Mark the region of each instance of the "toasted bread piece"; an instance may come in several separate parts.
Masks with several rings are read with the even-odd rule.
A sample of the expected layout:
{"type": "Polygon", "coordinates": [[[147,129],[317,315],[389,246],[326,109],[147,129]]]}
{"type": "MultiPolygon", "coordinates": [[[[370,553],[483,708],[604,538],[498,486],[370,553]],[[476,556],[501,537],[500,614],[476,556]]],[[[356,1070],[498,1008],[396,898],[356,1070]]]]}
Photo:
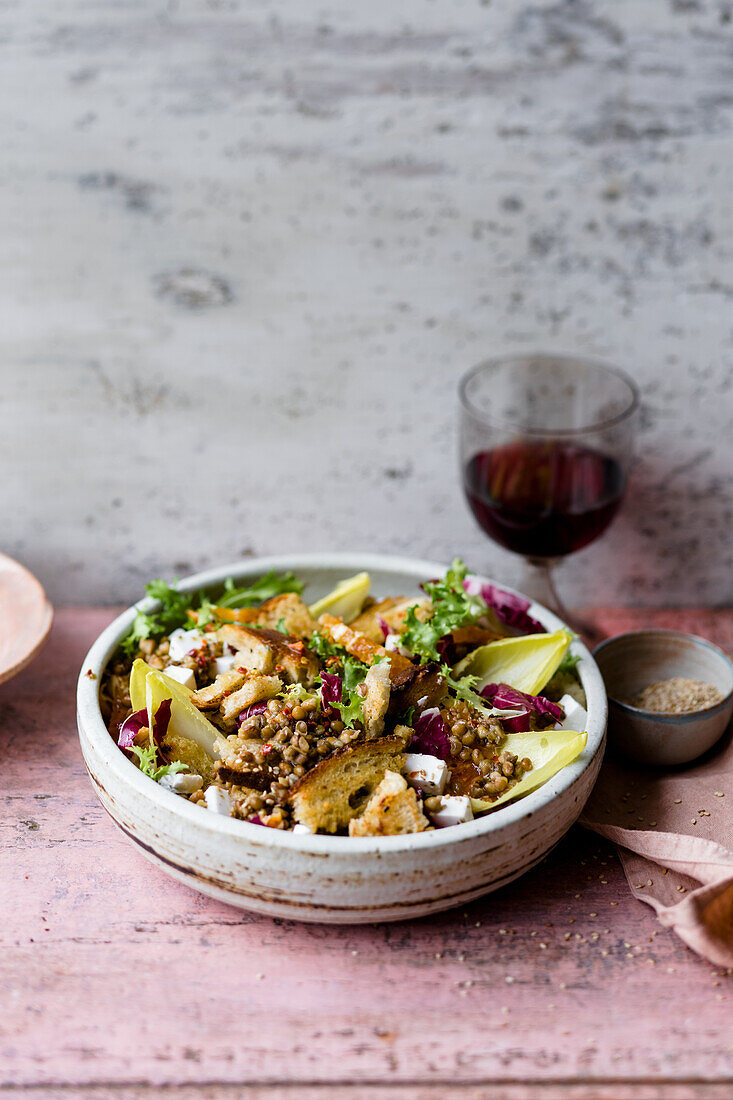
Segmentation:
{"type": "Polygon", "coordinates": [[[390,660],[390,677],[393,687],[401,686],[413,678],[417,669],[407,658],[398,653],[387,651],[384,647],[373,642],[365,635],[352,629],[341,620],[324,613],[317,622],[330,642],[342,646],[348,653],[370,666],[377,658],[386,657],[390,660]]]}
{"type": "Polygon", "coordinates": [[[198,690],[191,695],[191,702],[200,710],[212,709],[217,708],[225,697],[233,692],[243,685],[247,675],[235,669],[231,669],[218,676],[212,684],[198,690]]]}
{"type": "Polygon", "coordinates": [[[289,792],[288,799],[293,808],[296,821],[309,827],[314,831],[333,833],[348,826],[349,821],[360,812],[388,769],[399,771],[404,765],[404,740],[398,737],[387,737],[353,745],[335,753],[320,762],[300,779],[289,792]]]}
{"type": "Polygon", "coordinates": [[[169,763],[180,761],[188,766],[190,773],[201,775],[205,786],[211,782],[215,763],[207,753],[195,742],[171,732],[169,727],[162,740],[159,747],[163,758],[169,763]]]}
{"type": "Polygon", "coordinates": [[[434,662],[418,668],[412,680],[404,687],[393,691],[390,699],[389,710],[391,714],[399,714],[405,712],[411,707],[418,707],[419,711],[436,706],[440,706],[446,696],[447,690],[446,682],[438,664],[434,662]]]}
{"type": "Polygon", "coordinates": [[[447,639],[447,645],[442,656],[446,664],[453,665],[465,657],[473,649],[478,646],[487,644],[504,636],[484,626],[477,624],[470,624],[454,631],[447,639]]]}
{"type": "Polygon", "coordinates": [[[282,630],[288,635],[298,638],[308,638],[317,624],[311,616],[308,607],[296,593],[283,593],[264,602],[257,611],[256,625],[276,630],[282,630]]]}
{"type": "Polygon", "coordinates": [[[281,672],[286,682],[301,682],[310,684],[319,672],[318,658],[308,650],[302,640],[288,640],[279,632],[271,629],[230,624],[219,628],[215,636],[225,644],[235,648],[237,661],[249,670],[264,673],[281,672]]]}
{"type": "Polygon", "coordinates": [[[241,786],[262,791],[268,788],[273,778],[262,756],[263,744],[261,740],[236,736],[231,739],[219,736],[216,743],[220,756],[220,760],[215,770],[216,777],[223,782],[228,782],[241,786]],[[241,758],[242,752],[252,754],[244,763],[241,758]],[[261,761],[252,758],[258,753],[261,761]]]}
{"type": "Polygon", "coordinates": [[[397,835],[424,831],[430,823],[418,806],[415,790],[409,786],[401,775],[388,769],[384,777],[375,790],[360,816],[352,819],[349,823],[349,836],[362,836],[397,835]]]}
{"type": "Polygon", "coordinates": [[[240,689],[223,699],[221,707],[221,712],[225,720],[236,718],[245,708],[255,703],[272,698],[278,694],[283,688],[283,682],[278,676],[270,675],[251,674],[245,681],[240,689]]]}
{"type": "Polygon", "coordinates": [[[391,665],[387,662],[382,662],[371,665],[363,682],[364,694],[363,710],[364,714],[364,724],[367,737],[375,738],[380,736],[384,728],[384,720],[389,704],[391,688],[390,675],[391,665]]]}
{"type": "Polygon", "coordinates": [[[425,597],[389,597],[371,605],[357,618],[350,623],[352,629],[364,634],[372,641],[377,644],[381,644],[384,640],[384,632],[380,619],[384,622],[391,633],[400,633],[404,626],[404,622],[410,607],[417,607],[418,618],[423,619],[427,617],[430,607],[430,601],[425,597]]]}

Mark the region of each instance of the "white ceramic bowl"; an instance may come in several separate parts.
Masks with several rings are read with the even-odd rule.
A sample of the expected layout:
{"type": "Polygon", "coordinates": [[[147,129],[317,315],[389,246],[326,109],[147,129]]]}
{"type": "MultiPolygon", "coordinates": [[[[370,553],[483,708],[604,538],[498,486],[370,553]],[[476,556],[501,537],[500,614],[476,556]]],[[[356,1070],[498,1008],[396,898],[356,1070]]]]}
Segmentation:
{"type": "MultiPolygon", "coordinates": [[[[364,838],[296,834],[268,829],[205,811],[150,781],[120,752],[103,723],[98,700],[99,679],[106,663],[133,621],[135,607],[118,617],[95,642],[84,661],[78,683],[77,708],[80,741],[86,765],[101,802],[120,829],[164,872],[208,895],[249,910],[290,919],[330,923],[363,923],[416,917],[457,906],[509,883],[537,864],[564,835],[582,811],[600,767],[605,741],[607,702],[603,682],[592,656],[578,640],[573,644],[580,657],[578,670],[588,701],[588,743],[580,757],[527,797],[465,825],[400,837],[364,838]]],[[[185,591],[220,585],[227,576],[252,579],[270,570],[293,570],[305,583],[309,602],[327,593],[339,579],[364,569],[370,571],[374,595],[418,594],[421,581],[445,574],[444,565],[381,555],[318,554],[262,558],[207,571],[180,582],[185,591]]],[[[551,631],[563,625],[554,614],[535,604],[530,612],[551,631]]]]}

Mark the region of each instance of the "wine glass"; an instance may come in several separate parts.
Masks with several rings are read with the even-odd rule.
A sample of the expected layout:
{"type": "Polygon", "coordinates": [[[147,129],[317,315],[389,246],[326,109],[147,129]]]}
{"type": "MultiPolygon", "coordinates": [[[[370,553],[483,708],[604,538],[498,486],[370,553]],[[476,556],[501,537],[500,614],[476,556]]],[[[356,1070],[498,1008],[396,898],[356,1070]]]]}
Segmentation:
{"type": "Polygon", "coordinates": [[[475,518],[491,539],[525,558],[525,576],[521,587],[528,595],[552,609],[589,642],[599,641],[603,633],[594,625],[580,620],[565,608],[554,585],[553,572],[559,560],[591,543],[605,531],[620,507],[627,483],[639,403],[638,389],[629,377],[614,367],[586,359],[534,354],[485,361],[464,375],[459,387],[461,408],[460,449],[464,489],[475,518]]]}

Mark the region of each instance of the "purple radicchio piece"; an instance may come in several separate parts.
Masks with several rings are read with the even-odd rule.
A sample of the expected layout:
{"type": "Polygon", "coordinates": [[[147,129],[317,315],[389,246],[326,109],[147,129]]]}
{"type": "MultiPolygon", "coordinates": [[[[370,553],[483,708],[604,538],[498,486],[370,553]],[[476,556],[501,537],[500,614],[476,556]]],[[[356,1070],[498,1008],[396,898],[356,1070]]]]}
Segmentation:
{"type": "Polygon", "coordinates": [[[147,726],[148,718],[147,709],[141,709],[129,715],[120,726],[117,743],[120,748],[125,749],[130,749],[134,743],[136,737],[141,728],[147,726]]]}
{"type": "Polygon", "coordinates": [[[414,735],[409,747],[410,751],[432,755],[444,760],[448,759],[450,755],[450,742],[448,733],[443,720],[437,707],[426,709],[414,722],[414,735]]]}
{"type": "Polygon", "coordinates": [[[264,700],[250,705],[241,712],[238,719],[238,724],[241,728],[242,723],[253,716],[264,713],[267,709],[267,704],[264,700]]]}
{"type": "Polygon", "coordinates": [[[530,728],[530,719],[533,714],[538,725],[543,728],[562,721],[565,716],[562,707],[542,696],[533,696],[522,692],[505,684],[488,684],[479,693],[494,707],[501,710],[522,710],[522,714],[501,720],[505,730],[510,733],[528,732],[530,728]]]}
{"type": "Polygon", "coordinates": [[[475,578],[471,577],[464,580],[464,587],[469,595],[480,595],[489,608],[494,610],[500,621],[525,634],[536,633],[545,633],[545,627],[526,613],[530,606],[530,601],[525,598],[505,591],[492,584],[483,584],[475,578]]]}
{"type": "Polygon", "coordinates": [[[321,672],[321,699],[324,710],[342,701],[342,680],[338,675],[325,672],[321,672]]]}

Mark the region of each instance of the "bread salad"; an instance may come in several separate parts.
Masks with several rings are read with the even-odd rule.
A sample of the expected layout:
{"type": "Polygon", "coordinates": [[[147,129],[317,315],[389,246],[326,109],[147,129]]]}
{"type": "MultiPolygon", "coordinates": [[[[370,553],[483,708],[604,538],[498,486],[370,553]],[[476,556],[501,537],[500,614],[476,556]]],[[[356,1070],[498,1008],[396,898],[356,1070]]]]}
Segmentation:
{"type": "Polygon", "coordinates": [[[388,836],[459,825],[533,791],[576,758],[586,745],[585,698],[576,674],[570,634],[563,630],[549,633],[528,615],[529,602],[470,576],[458,558],[443,578],[423,583],[421,596],[372,596],[366,572],[342,581],[330,594],[309,605],[303,598],[303,585],[293,574],[269,574],[244,587],[229,580],[220,590],[190,595],[157,580],[146,586],[153,610],[141,610],[102,678],[101,703],[107,726],[120,749],[152,782],[208,811],[267,827],[306,833],[388,836]]]}

